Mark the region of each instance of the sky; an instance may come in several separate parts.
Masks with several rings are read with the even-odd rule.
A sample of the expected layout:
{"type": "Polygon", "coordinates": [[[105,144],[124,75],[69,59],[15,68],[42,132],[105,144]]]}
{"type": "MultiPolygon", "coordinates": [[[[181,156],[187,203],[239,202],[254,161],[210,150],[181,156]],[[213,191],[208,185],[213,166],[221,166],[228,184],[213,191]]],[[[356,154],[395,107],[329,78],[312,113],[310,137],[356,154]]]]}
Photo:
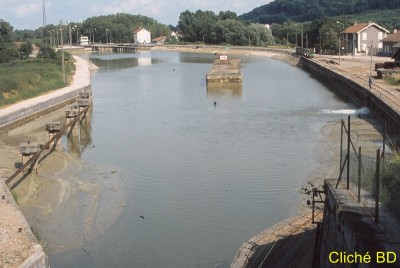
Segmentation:
{"type": "MultiPolygon", "coordinates": [[[[186,10],[194,12],[199,9],[202,10],[210,10],[216,13],[229,10],[235,12],[239,15],[246,13],[259,6],[272,2],[272,0],[172,0],[71,0],[62,1],[58,0],[45,0],[46,18],[47,24],[59,24],[61,19],[64,22],[81,22],[90,17],[120,13],[138,14],[147,16],[155,19],[160,23],[166,24],[177,25],[180,13],[186,10]]],[[[0,18],[11,24],[16,29],[37,29],[43,25],[43,9],[42,0],[0,0],[0,18]]]]}

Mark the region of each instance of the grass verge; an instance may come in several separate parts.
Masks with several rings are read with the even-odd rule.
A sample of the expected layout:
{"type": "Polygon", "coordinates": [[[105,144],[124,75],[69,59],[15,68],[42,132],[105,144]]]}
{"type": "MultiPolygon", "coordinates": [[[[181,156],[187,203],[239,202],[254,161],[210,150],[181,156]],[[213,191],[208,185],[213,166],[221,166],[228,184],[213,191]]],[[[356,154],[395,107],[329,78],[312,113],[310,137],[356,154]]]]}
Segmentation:
{"type": "MultiPolygon", "coordinates": [[[[10,63],[0,64],[0,107],[2,107],[24,100],[38,96],[49,91],[64,87],[62,76],[61,60],[49,58],[31,58],[26,60],[16,60],[10,63]]],[[[65,68],[67,80],[67,84],[70,81],[75,70],[75,66],[73,58],[68,55],[65,61],[65,68]]]]}

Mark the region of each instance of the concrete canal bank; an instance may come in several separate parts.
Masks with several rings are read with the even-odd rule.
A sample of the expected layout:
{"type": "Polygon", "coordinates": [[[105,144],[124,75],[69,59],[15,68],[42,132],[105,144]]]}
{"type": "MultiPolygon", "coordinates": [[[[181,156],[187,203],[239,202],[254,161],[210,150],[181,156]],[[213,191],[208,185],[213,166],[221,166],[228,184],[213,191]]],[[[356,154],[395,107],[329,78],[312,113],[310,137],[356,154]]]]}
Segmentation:
{"type": "MultiPolygon", "coordinates": [[[[370,89],[368,84],[369,70],[366,68],[371,68],[372,62],[353,62],[350,58],[346,61],[342,60],[341,65],[332,64],[332,60],[322,58],[314,59],[309,59],[302,57],[300,63],[303,69],[310,73],[317,79],[327,83],[332,90],[340,96],[347,98],[360,107],[366,106],[372,111],[374,116],[378,118],[383,122],[386,122],[389,127],[393,130],[400,129],[400,95],[396,88],[385,83],[381,80],[374,80],[370,89]]],[[[375,58],[375,61],[384,61],[383,59],[375,58]]],[[[372,78],[376,76],[376,72],[371,73],[372,78]]]]}
{"type": "MultiPolygon", "coordinates": [[[[0,267],[16,267],[31,268],[48,267],[47,259],[42,247],[35,236],[35,230],[31,230],[29,225],[14,199],[18,200],[18,196],[14,197],[10,190],[5,183],[7,171],[10,167],[0,165],[0,209],[1,213],[0,230],[0,267]]],[[[44,126],[43,121],[44,117],[73,102],[79,97],[79,93],[91,87],[91,70],[96,69],[90,62],[79,57],[74,56],[76,63],[76,72],[70,85],[69,86],[35,98],[27,100],[5,108],[0,109],[0,134],[5,135],[22,126],[27,130],[25,124],[38,121],[44,126]]],[[[36,124],[28,124],[33,125],[37,128],[36,124]]],[[[1,161],[5,163],[10,161],[1,161]]]]}

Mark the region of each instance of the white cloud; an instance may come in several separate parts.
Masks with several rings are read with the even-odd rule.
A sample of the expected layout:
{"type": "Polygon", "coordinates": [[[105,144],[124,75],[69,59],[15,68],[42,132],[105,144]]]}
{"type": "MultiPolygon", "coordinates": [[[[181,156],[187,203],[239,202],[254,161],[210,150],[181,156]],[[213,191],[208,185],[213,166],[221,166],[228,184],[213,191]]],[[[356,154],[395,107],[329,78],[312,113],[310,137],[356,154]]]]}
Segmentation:
{"type": "Polygon", "coordinates": [[[17,6],[16,5],[15,11],[18,18],[25,18],[37,13],[41,12],[42,7],[40,3],[29,3],[27,4],[21,4],[17,6]]]}

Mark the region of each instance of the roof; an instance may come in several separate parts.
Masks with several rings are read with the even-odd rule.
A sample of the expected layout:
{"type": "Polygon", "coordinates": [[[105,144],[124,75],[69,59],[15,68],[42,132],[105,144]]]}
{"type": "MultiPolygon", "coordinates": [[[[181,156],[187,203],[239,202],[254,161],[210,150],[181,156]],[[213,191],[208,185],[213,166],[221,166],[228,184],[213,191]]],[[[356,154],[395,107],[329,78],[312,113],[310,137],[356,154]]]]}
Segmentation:
{"type": "Polygon", "coordinates": [[[143,30],[147,31],[148,33],[149,31],[147,29],[140,27],[134,31],[134,33],[138,33],[143,30]]]}
{"type": "Polygon", "coordinates": [[[389,31],[384,28],[380,26],[375,23],[360,23],[349,27],[342,32],[343,33],[359,33],[364,30],[371,26],[375,26],[376,27],[382,31],[387,32],[385,33],[390,33],[389,31]]]}
{"type": "Polygon", "coordinates": [[[155,38],[151,41],[157,42],[165,40],[167,37],[165,36],[161,36],[156,38],[155,38]]]}
{"type": "Polygon", "coordinates": [[[400,42],[400,31],[396,32],[398,33],[394,33],[389,35],[381,41],[386,42],[400,42]]]}
{"type": "Polygon", "coordinates": [[[392,47],[396,48],[400,48],[400,42],[396,44],[392,47]]]}

